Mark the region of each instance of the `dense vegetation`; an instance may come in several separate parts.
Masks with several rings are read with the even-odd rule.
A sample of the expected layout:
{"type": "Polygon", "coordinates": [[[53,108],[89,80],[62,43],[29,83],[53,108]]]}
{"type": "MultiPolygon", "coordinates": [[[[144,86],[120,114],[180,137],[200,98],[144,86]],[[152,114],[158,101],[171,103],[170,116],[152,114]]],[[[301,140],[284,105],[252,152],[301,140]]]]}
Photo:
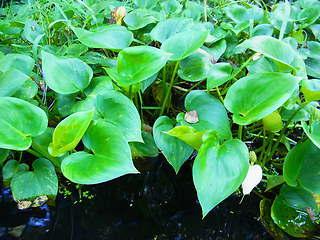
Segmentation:
{"type": "Polygon", "coordinates": [[[63,0],[37,1],[29,0],[7,5],[3,1],[0,12],[0,159],[4,184],[11,188],[13,196],[21,208],[37,206],[48,198],[53,201],[59,189],[59,179],[66,178],[77,184],[98,184],[124,175],[139,173],[133,159],[144,158],[147,165],[148,158],[162,153],[178,175],[181,166],[190,158],[192,162],[192,178],[204,217],[216,206],[242,186],[243,196],[253,192],[262,197],[260,205],[262,220],[271,235],[280,240],[284,232],[297,238],[316,237],[319,226],[320,162],[320,117],[318,100],[320,100],[320,2],[313,0],[283,1],[213,1],[145,0],[119,1],[63,0]]]}

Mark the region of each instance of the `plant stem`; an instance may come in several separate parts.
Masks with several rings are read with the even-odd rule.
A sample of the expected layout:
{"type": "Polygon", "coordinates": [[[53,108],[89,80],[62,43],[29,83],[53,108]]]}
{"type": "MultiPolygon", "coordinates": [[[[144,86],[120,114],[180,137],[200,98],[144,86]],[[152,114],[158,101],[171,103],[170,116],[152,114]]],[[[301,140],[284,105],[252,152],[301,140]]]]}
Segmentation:
{"type": "Polygon", "coordinates": [[[243,125],[239,125],[238,132],[238,138],[241,142],[242,140],[242,135],[243,125]]]}
{"type": "Polygon", "coordinates": [[[164,99],[161,109],[159,116],[162,116],[165,110],[167,103],[168,100],[171,92],[172,87],[174,82],[175,76],[177,72],[179,64],[179,61],[177,61],[174,68],[171,79],[169,87],[169,89],[167,89],[165,98],[164,99]]]}
{"type": "Polygon", "coordinates": [[[218,96],[221,102],[224,104],[224,100],[221,95],[220,91],[218,87],[214,88],[216,89],[218,96]]]}
{"type": "Polygon", "coordinates": [[[267,163],[270,160],[276,151],[279,144],[284,135],[285,132],[288,126],[298,112],[306,106],[308,105],[308,102],[305,102],[300,105],[300,106],[290,117],[283,128],[282,129],[280,133],[276,143],[274,145],[271,152],[270,153],[266,161],[267,163]]]}
{"type": "Polygon", "coordinates": [[[263,159],[262,163],[262,167],[263,165],[264,167],[267,162],[268,157],[272,148],[273,143],[274,133],[272,132],[271,131],[268,137],[268,147],[263,159]]]}

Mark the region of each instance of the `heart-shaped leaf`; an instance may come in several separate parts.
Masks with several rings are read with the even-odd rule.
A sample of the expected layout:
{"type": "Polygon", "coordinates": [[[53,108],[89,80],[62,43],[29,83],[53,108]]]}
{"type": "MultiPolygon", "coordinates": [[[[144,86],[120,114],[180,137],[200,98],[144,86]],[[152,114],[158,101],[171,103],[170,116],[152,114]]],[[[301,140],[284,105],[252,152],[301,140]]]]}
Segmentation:
{"type": "Polygon", "coordinates": [[[143,142],[141,135],[141,122],[139,114],[136,108],[132,102],[128,98],[118,91],[111,90],[105,92],[98,95],[96,101],[96,105],[98,110],[104,118],[104,121],[108,122],[112,124],[118,128],[126,138],[128,142],[133,141],[143,142]]]}
{"type": "Polygon", "coordinates": [[[29,148],[32,142],[31,137],[37,136],[41,134],[47,128],[48,120],[45,112],[41,109],[25,101],[16,98],[8,97],[0,97],[0,146],[1,148],[17,150],[25,150],[29,148]]]}
{"type": "Polygon", "coordinates": [[[203,142],[202,143],[202,138],[205,133],[210,130],[199,132],[195,129],[193,127],[187,126],[176,126],[171,130],[165,133],[174,137],[176,137],[185,142],[191,146],[197,151],[199,151],[200,148],[203,142]]]}
{"type": "Polygon", "coordinates": [[[165,133],[173,129],[173,123],[171,119],[165,116],[162,116],[157,119],[153,127],[153,131],[154,139],[158,147],[171,165],[172,165],[176,173],[177,173],[184,162],[189,158],[193,151],[193,148],[178,138],[169,135],[165,133]]]}
{"type": "Polygon", "coordinates": [[[83,142],[87,148],[91,150],[93,154],[86,152],[78,152],[70,155],[64,159],[61,165],[62,173],[69,179],[74,182],[81,184],[95,184],[105,182],[129,173],[138,173],[133,164],[131,157],[131,152],[127,141],[121,132],[113,125],[104,121],[98,121],[98,122],[91,124],[88,129],[83,138],[83,142]]]}
{"type": "Polygon", "coordinates": [[[93,114],[93,110],[90,111],[78,112],[71,115],[66,118],[58,124],[54,131],[53,136],[52,143],[49,144],[49,152],[52,156],[57,157],[64,153],[69,151],[73,149],[77,146],[88,127],[91,121],[93,114]]]}
{"type": "Polygon", "coordinates": [[[140,29],[146,26],[151,23],[155,23],[157,21],[155,17],[152,16],[149,12],[144,9],[136,9],[134,10],[124,17],[124,21],[128,27],[129,30],[135,30],[140,29]]]}
{"type": "Polygon", "coordinates": [[[227,81],[230,80],[230,76],[233,68],[231,64],[229,63],[221,62],[223,63],[217,63],[212,66],[208,72],[207,77],[207,89],[210,90],[221,85],[227,81]]]}
{"type": "Polygon", "coordinates": [[[34,171],[23,172],[19,172],[15,174],[12,180],[10,185],[14,199],[16,200],[23,200],[45,195],[51,196],[55,196],[58,191],[58,179],[53,164],[48,160],[44,158],[39,158],[34,161],[32,165],[34,171]]]}
{"type": "Polygon", "coordinates": [[[15,174],[19,172],[27,171],[29,170],[29,166],[25,163],[23,163],[19,164],[16,160],[10,160],[6,162],[7,163],[3,166],[2,173],[3,177],[3,181],[6,186],[10,184],[11,179],[13,178],[15,174]]]}
{"type": "Polygon", "coordinates": [[[242,141],[235,139],[228,140],[221,145],[219,143],[218,133],[215,131],[209,131],[203,137],[203,143],[194,162],[192,171],[194,184],[196,189],[199,201],[202,208],[203,216],[204,218],[208,213],[208,212],[239,188],[246,176],[249,168],[249,153],[247,147],[242,141]]]}
{"type": "Polygon", "coordinates": [[[306,68],[304,63],[302,59],[298,53],[289,45],[275,38],[267,36],[256,36],[245,41],[237,47],[245,48],[249,48],[266,56],[274,60],[277,66],[279,71],[292,70],[294,71],[294,75],[305,77],[306,75],[306,68]]]}
{"type": "Polygon", "coordinates": [[[185,31],[178,33],[164,41],[160,49],[167,52],[172,54],[169,58],[169,60],[174,61],[181,60],[187,57],[197,50],[199,48],[202,46],[206,39],[208,34],[208,31],[204,30],[187,30],[189,31],[185,31]]]}
{"type": "Polygon", "coordinates": [[[145,131],[142,131],[142,133],[143,143],[139,142],[134,142],[130,143],[131,149],[133,150],[134,154],[134,156],[145,157],[150,157],[157,156],[159,152],[156,144],[152,135],[149,133],[145,131]]]}
{"type": "Polygon", "coordinates": [[[2,97],[6,96],[10,96],[14,94],[29,78],[30,77],[14,68],[12,69],[11,69],[2,73],[0,71],[0,79],[1,77],[0,86],[0,96],[2,97]]]}
{"type": "Polygon", "coordinates": [[[226,12],[227,16],[237,23],[249,22],[252,19],[256,21],[261,22],[263,18],[263,9],[260,8],[256,6],[251,6],[251,8],[247,8],[243,6],[236,4],[231,4],[224,8],[224,9],[226,12]]]}
{"type": "Polygon", "coordinates": [[[91,48],[105,48],[113,50],[120,50],[130,46],[133,39],[133,34],[124,27],[116,24],[110,25],[100,27],[89,31],[81,28],[72,28],[81,43],[91,48]]]}
{"type": "Polygon", "coordinates": [[[234,122],[241,125],[246,125],[258,120],[270,114],[285,103],[290,97],[298,86],[299,79],[290,74],[280,73],[273,72],[275,73],[262,73],[252,74],[240,79],[232,85],[229,89],[224,102],[227,109],[234,114],[233,117],[234,122]]]}
{"type": "Polygon", "coordinates": [[[311,193],[301,188],[292,188],[284,184],[280,190],[280,195],[276,197],[273,203],[271,210],[271,216],[275,223],[286,232],[291,235],[298,238],[305,238],[309,236],[313,232],[317,230],[316,226],[313,222],[315,218],[319,213],[317,205],[311,193]]]}
{"type": "Polygon", "coordinates": [[[191,92],[186,96],[185,101],[185,107],[188,112],[195,110],[197,113],[199,120],[197,123],[188,123],[184,118],[184,113],[178,115],[177,120],[180,123],[185,126],[190,126],[194,128],[200,132],[208,130],[213,130],[217,131],[221,139],[228,139],[232,136],[230,127],[229,120],[227,113],[222,103],[212,96],[203,91],[196,90],[191,92]]]}
{"type": "Polygon", "coordinates": [[[14,68],[18,70],[27,75],[29,75],[33,69],[35,65],[35,60],[29,56],[21,54],[8,54],[1,58],[0,59],[0,70],[4,72],[14,68]]]}
{"type": "Polygon", "coordinates": [[[50,88],[59,93],[65,94],[69,94],[77,92],[83,90],[88,86],[93,75],[92,69],[85,63],[79,59],[75,58],[61,57],[42,51],[42,60],[43,73],[44,79],[50,88]]]}
{"type": "Polygon", "coordinates": [[[288,185],[295,187],[299,184],[305,189],[315,193],[320,194],[320,165],[318,164],[320,160],[320,149],[315,145],[309,139],[304,142],[298,144],[293,148],[289,152],[286,157],[283,168],[283,172],[284,178],[288,185]]]}

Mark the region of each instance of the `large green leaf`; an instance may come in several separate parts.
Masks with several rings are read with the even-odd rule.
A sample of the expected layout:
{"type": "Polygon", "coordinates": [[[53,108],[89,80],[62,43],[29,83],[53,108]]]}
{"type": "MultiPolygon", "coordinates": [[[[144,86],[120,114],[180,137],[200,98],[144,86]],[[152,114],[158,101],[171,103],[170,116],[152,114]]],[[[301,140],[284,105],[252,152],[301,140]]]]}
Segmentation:
{"type": "Polygon", "coordinates": [[[198,122],[194,123],[187,122],[184,113],[180,113],[177,118],[178,122],[185,126],[190,126],[194,128],[199,132],[209,130],[213,130],[217,131],[220,139],[228,139],[232,137],[231,132],[228,115],[222,103],[212,96],[203,91],[196,90],[189,93],[185,99],[185,107],[187,112],[195,111],[198,116],[199,120],[198,122]]]}
{"type": "Polygon", "coordinates": [[[176,173],[177,173],[184,162],[189,158],[193,151],[193,148],[183,141],[176,137],[171,136],[165,133],[173,129],[173,123],[171,119],[165,116],[162,116],[156,120],[153,127],[153,131],[154,139],[158,147],[162,152],[168,161],[173,167],[176,173]]]}
{"type": "Polygon", "coordinates": [[[124,21],[130,30],[135,30],[140,29],[146,26],[151,23],[155,23],[157,21],[155,17],[152,16],[149,12],[144,9],[135,9],[124,17],[124,21]]]}
{"type": "Polygon", "coordinates": [[[202,46],[206,39],[208,34],[208,31],[204,30],[187,30],[189,31],[184,31],[176,34],[164,41],[160,49],[167,52],[172,54],[169,58],[169,60],[175,61],[183,59],[187,57],[197,50],[199,48],[202,46]]]}
{"type": "Polygon", "coordinates": [[[247,174],[249,167],[249,153],[245,144],[237,139],[228,140],[221,145],[219,145],[219,139],[216,131],[210,131],[203,136],[203,143],[194,162],[193,169],[193,180],[201,207],[202,207],[203,217],[207,215],[209,211],[230,195],[237,190],[244,180],[247,174]]]}
{"type": "Polygon", "coordinates": [[[121,92],[110,90],[105,92],[98,95],[96,101],[96,105],[98,110],[103,117],[104,121],[108,122],[112,124],[118,128],[126,138],[128,142],[129,141],[135,141],[142,142],[141,131],[141,122],[139,114],[134,104],[125,96],[121,92]]]}
{"type": "Polygon", "coordinates": [[[179,62],[180,69],[178,72],[179,77],[183,79],[183,80],[195,82],[193,81],[199,81],[204,79],[207,77],[207,73],[212,65],[210,58],[204,54],[199,52],[195,52],[189,56],[179,62]]]}
{"type": "Polygon", "coordinates": [[[59,93],[65,94],[69,94],[77,92],[83,90],[88,86],[93,75],[93,71],[87,64],[76,58],[61,57],[42,51],[42,61],[43,75],[44,79],[50,88],[59,93]]]}
{"type": "Polygon", "coordinates": [[[280,195],[276,197],[273,203],[271,210],[271,216],[275,223],[286,232],[291,235],[298,238],[304,238],[311,235],[311,234],[318,229],[311,219],[318,215],[319,211],[316,203],[311,193],[307,191],[300,188],[293,188],[286,185],[283,185],[280,191],[280,195]]]}
{"type": "Polygon", "coordinates": [[[32,142],[31,137],[39,135],[46,129],[48,122],[48,118],[43,110],[25,101],[16,98],[8,97],[0,97],[0,148],[19,150],[25,150],[29,148],[32,142]]]}
{"type": "Polygon", "coordinates": [[[306,27],[309,26],[314,23],[318,18],[319,20],[320,14],[320,6],[319,4],[317,5],[313,5],[309,7],[303,9],[298,16],[299,22],[303,24],[305,28],[306,27]]]}
{"type": "Polygon", "coordinates": [[[252,6],[251,8],[247,8],[243,6],[236,4],[231,4],[224,8],[224,9],[226,12],[227,16],[237,23],[249,22],[252,19],[256,21],[261,22],[263,19],[263,9],[260,8],[256,6],[252,6]]]}
{"type": "Polygon", "coordinates": [[[29,171],[25,172],[26,171],[16,173],[13,178],[10,185],[14,199],[16,200],[23,200],[33,198],[44,195],[53,196],[57,195],[58,189],[58,179],[53,164],[48,160],[44,158],[39,158],[32,163],[33,171],[29,171]]]}
{"type": "Polygon", "coordinates": [[[29,166],[25,163],[23,163],[19,164],[16,160],[10,160],[8,161],[7,161],[2,170],[3,180],[3,181],[6,186],[8,186],[10,182],[16,173],[20,172],[27,171],[29,170],[29,166]]]}
{"type": "Polygon", "coordinates": [[[80,141],[82,137],[86,131],[91,121],[93,114],[93,110],[90,111],[78,112],[71,115],[66,118],[58,124],[54,131],[52,141],[49,145],[49,152],[52,156],[57,157],[66,152],[70,151],[75,148],[80,141]]]}
{"type": "Polygon", "coordinates": [[[320,59],[311,58],[307,58],[306,60],[305,58],[305,61],[307,72],[308,75],[316,78],[320,78],[320,59]]]}
{"type": "Polygon", "coordinates": [[[298,83],[299,79],[290,74],[280,73],[275,72],[273,73],[260,73],[252,74],[240,79],[232,85],[229,89],[225,99],[225,106],[229,111],[233,113],[233,119],[235,123],[242,125],[246,125],[258,120],[270,114],[285,103],[289,99],[292,94],[298,87],[298,83]]]}
{"type": "Polygon", "coordinates": [[[8,54],[1,58],[0,59],[0,70],[4,72],[13,68],[14,68],[22,72],[27,75],[29,75],[33,69],[35,65],[35,60],[29,56],[21,54],[8,54]]]}
{"type": "Polygon", "coordinates": [[[279,71],[292,70],[294,71],[294,75],[305,77],[306,75],[306,68],[304,63],[302,59],[296,50],[295,50],[289,45],[275,38],[267,36],[256,36],[245,41],[237,47],[249,48],[270,58],[274,60],[277,66],[279,71]]]}
{"type": "Polygon", "coordinates": [[[124,27],[114,24],[116,25],[109,25],[100,27],[89,31],[81,28],[72,28],[81,43],[91,48],[105,48],[113,50],[120,50],[130,46],[133,39],[133,34],[124,27]]]}
{"type": "Polygon", "coordinates": [[[318,120],[314,120],[311,124],[310,129],[304,120],[301,121],[304,131],[308,136],[311,141],[319,148],[320,148],[320,119],[316,119],[318,120]]]}
{"type": "Polygon", "coordinates": [[[286,157],[283,168],[283,172],[284,178],[288,185],[294,187],[298,185],[298,183],[304,188],[310,191],[315,193],[320,194],[320,167],[319,163],[320,159],[320,149],[315,145],[309,139],[304,142],[298,144],[293,148],[289,152],[286,157]]]}
{"type": "Polygon", "coordinates": [[[0,85],[0,97],[9,96],[13,95],[29,78],[28,76],[20,71],[14,68],[12,69],[11,69],[2,73],[0,71],[0,80],[1,78],[0,85]]]}
{"type": "Polygon", "coordinates": [[[70,155],[64,159],[61,165],[61,169],[64,176],[74,182],[82,184],[95,184],[111,180],[126,174],[133,173],[138,173],[133,164],[131,157],[131,152],[127,141],[121,132],[111,124],[104,121],[100,121],[91,124],[88,129],[83,138],[83,144],[94,153],[91,153],[81,151],[70,155]]]}

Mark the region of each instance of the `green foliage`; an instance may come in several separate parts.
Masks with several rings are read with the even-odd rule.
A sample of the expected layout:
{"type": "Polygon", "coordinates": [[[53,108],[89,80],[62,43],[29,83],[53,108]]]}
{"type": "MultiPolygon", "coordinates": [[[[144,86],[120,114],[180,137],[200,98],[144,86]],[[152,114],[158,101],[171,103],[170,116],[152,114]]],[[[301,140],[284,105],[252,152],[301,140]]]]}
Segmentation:
{"type": "MultiPolygon", "coordinates": [[[[203,216],[239,188],[247,175],[250,163],[248,149],[253,157],[251,164],[260,165],[267,180],[267,189],[275,199],[261,203],[261,219],[266,221],[274,236],[283,236],[282,230],[295,237],[309,237],[315,233],[319,207],[312,197],[314,193],[320,194],[319,179],[320,83],[320,5],[318,1],[270,1],[254,4],[250,1],[185,1],[175,0],[81,1],[63,0],[45,1],[40,0],[0,7],[0,162],[5,183],[11,187],[15,200],[33,200],[39,196],[58,194],[58,175],[78,184],[96,184],[129,174],[137,173],[132,158],[157,156],[160,150],[177,174],[187,160],[186,169],[193,172],[192,178],[185,181],[194,181],[203,216]]],[[[261,183],[259,189],[266,187],[261,183]]]]}

